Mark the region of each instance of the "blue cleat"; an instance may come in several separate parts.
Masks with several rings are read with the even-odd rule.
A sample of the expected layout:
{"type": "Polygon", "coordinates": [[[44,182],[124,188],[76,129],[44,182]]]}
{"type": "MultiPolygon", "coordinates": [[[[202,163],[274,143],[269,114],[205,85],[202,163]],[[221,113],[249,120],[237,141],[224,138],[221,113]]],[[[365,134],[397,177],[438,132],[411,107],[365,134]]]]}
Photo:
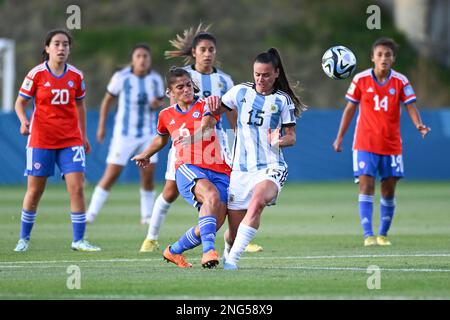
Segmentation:
{"type": "Polygon", "coordinates": [[[224,265],[224,270],[238,270],[238,266],[237,265],[225,262],[224,265]]]}

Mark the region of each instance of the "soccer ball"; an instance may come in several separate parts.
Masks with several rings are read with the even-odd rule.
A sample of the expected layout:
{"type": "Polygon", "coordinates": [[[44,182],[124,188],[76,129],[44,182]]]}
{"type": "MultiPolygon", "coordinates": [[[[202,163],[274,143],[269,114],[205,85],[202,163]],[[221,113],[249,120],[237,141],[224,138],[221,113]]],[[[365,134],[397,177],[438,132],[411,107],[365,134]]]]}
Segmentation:
{"type": "Polygon", "coordinates": [[[333,79],[343,79],[347,78],[352,75],[356,68],[356,58],[351,50],[343,46],[335,46],[328,49],[324,54],[322,58],[322,68],[327,76],[333,79]]]}

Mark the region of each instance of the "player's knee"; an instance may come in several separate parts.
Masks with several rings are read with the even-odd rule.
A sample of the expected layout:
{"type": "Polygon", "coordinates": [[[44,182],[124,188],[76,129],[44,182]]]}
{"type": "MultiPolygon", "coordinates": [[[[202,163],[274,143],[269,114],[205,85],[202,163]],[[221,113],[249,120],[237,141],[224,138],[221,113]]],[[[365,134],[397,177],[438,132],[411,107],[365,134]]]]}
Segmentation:
{"type": "Polygon", "coordinates": [[[211,188],[205,195],[204,205],[205,204],[207,204],[210,208],[216,212],[219,210],[221,205],[220,196],[218,192],[215,188],[211,188]]]}
{"type": "Polygon", "coordinates": [[[69,193],[71,198],[76,198],[80,199],[84,198],[84,190],[83,185],[74,185],[69,188],[69,193]]]}

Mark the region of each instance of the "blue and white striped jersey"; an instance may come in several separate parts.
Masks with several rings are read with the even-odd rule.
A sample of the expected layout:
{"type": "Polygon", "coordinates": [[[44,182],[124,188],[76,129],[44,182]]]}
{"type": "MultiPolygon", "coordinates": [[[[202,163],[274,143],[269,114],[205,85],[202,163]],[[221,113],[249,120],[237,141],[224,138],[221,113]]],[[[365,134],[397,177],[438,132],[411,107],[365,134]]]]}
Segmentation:
{"type": "Polygon", "coordinates": [[[280,148],[275,148],[270,145],[269,136],[269,129],[273,130],[280,127],[285,126],[295,125],[296,121],[294,114],[295,107],[291,98],[284,92],[279,90],[269,95],[263,95],[256,92],[254,83],[244,83],[235,86],[222,97],[222,102],[231,109],[236,108],[238,113],[236,141],[233,150],[233,163],[232,170],[237,171],[252,172],[267,168],[279,166],[287,166],[280,148]]]}
{"type": "Polygon", "coordinates": [[[199,72],[195,69],[194,65],[190,65],[183,68],[190,73],[194,83],[198,86],[200,90],[199,95],[204,98],[211,96],[217,96],[221,97],[229,90],[234,86],[233,82],[231,77],[227,74],[218,69],[214,68],[212,74],[203,74],[199,72]]]}
{"type": "Polygon", "coordinates": [[[162,78],[159,73],[153,71],[142,77],[137,76],[132,72],[131,67],[126,67],[113,75],[107,87],[107,91],[114,96],[119,97],[118,104],[118,109],[115,117],[114,136],[125,136],[133,138],[139,138],[156,134],[156,125],[157,115],[155,111],[151,111],[150,105],[154,99],[159,99],[165,97],[165,91],[162,78]]]}

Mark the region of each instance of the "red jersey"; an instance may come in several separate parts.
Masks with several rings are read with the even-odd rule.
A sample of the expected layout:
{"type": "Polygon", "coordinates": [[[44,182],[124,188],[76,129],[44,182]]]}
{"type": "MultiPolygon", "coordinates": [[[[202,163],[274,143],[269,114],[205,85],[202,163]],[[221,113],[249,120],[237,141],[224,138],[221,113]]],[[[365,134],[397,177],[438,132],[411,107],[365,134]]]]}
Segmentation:
{"type": "Polygon", "coordinates": [[[53,75],[45,61],[31,70],[27,75],[18,93],[27,99],[34,98],[34,110],[31,118],[30,133],[27,147],[51,149],[57,149],[83,145],[82,135],[79,126],[78,113],[76,101],[84,98],[85,94],[85,88],[82,72],[70,65],[66,64],[64,73],[59,76],[53,75]]]}
{"type": "Polygon", "coordinates": [[[403,75],[393,70],[391,70],[387,80],[383,83],[379,83],[375,77],[373,69],[369,69],[355,75],[346,95],[346,99],[355,104],[359,104],[359,114],[356,126],[353,144],[353,149],[357,150],[370,152],[383,155],[397,155],[402,153],[402,144],[400,132],[400,120],[401,108],[400,101],[406,105],[416,101],[416,96],[407,78],[403,75]]]}
{"type": "MultiPolygon", "coordinates": [[[[158,135],[165,135],[170,134],[172,141],[174,141],[180,136],[192,136],[195,132],[201,128],[201,121],[204,116],[211,114],[207,108],[206,103],[203,99],[198,99],[185,113],[176,104],[164,109],[159,113],[157,131],[158,135]]],[[[217,172],[223,173],[230,175],[231,169],[222,156],[219,140],[214,129],[213,135],[209,138],[205,138],[188,147],[184,147],[180,144],[175,144],[176,152],[176,161],[175,166],[176,170],[181,164],[190,164],[217,172]]],[[[220,116],[214,116],[217,121],[220,119],[220,116]]]]}

